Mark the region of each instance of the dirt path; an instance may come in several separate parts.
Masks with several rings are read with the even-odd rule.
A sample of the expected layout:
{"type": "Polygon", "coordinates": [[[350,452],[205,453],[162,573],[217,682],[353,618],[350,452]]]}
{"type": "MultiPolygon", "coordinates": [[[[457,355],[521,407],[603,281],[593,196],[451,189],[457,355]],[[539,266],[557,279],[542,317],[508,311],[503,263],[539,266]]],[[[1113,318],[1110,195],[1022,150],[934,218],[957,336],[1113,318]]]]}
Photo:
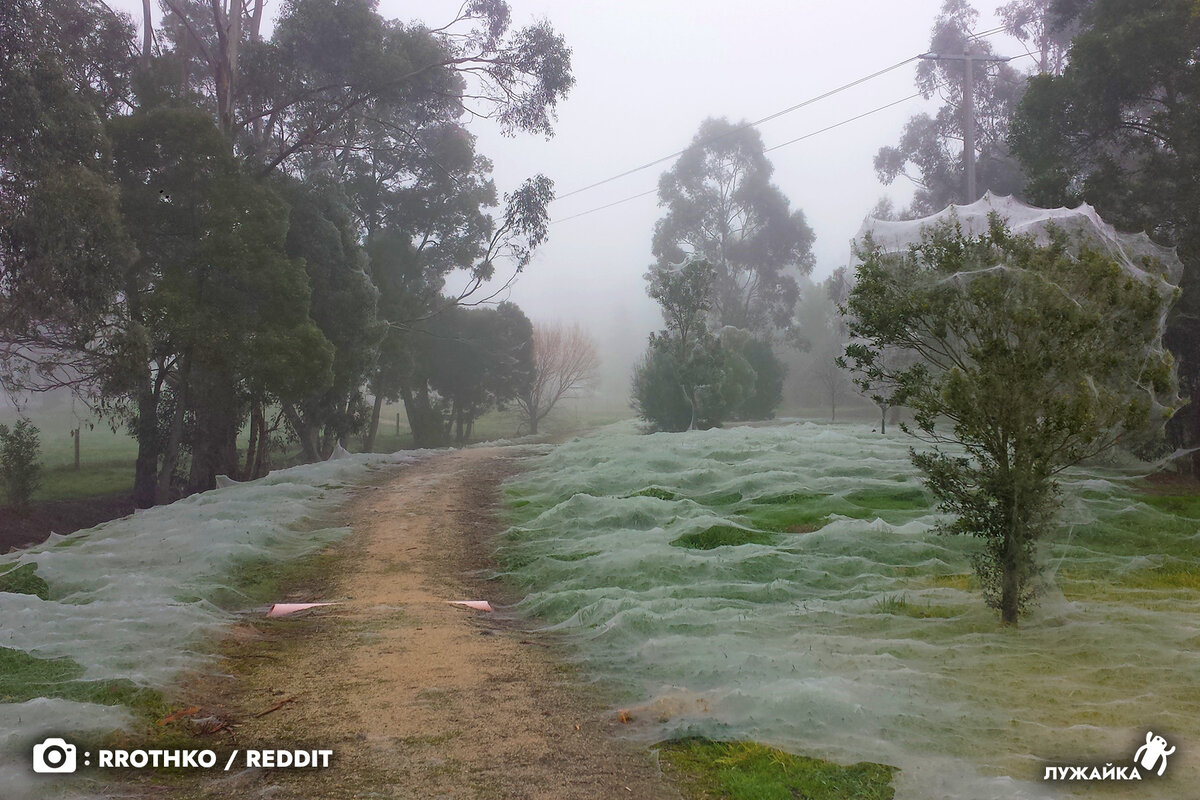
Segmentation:
{"type": "Polygon", "coordinates": [[[555,800],[607,798],[669,799],[678,797],[644,748],[613,738],[619,724],[603,702],[558,655],[555,641],[523,629],[522,623],[502,609],[492,615],[449,605],[446,600],[486,598],[499,605],[513,601],[485,577],[498,523],[494,514],[499,482],[516,469],[514,449],[492,448],[453,452],[399,471],[388,483],[363,492],[349,507],[355,531],[346,541],[322,597],[342,604],[306,619],[284,620],[252,635],[234,661],[235,681],[226,683],[225,714],[235,721],[233,747],[306,746],[334,749],[334,767],[317,772],[246,772],[203,787],[201,795],[288,798],[521,798],[555,800]],[[275,711],[254,716],[290,698],[275,711]]]}

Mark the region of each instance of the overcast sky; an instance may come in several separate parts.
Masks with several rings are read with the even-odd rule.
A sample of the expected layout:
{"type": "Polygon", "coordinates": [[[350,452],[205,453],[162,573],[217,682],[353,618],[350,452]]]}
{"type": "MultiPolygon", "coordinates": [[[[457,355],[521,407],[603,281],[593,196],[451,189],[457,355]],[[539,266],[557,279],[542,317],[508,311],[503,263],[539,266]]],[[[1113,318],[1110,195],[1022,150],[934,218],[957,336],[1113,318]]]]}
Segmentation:
{"type": "MultiPolygon", "coordinates": [[[[494,160],[497,185],[503,192],[539,171],[553,179],[560,195],[682,149],[707,115],[754,121],[925,51],[941,0],[860,0],[853,4],[811,0],[511,0],[515,26],[546,17],[572,47],[576,86],[560,109],[555,138],[505,138],[485,122],[472,123],[480,151],[494,160]]],[[[640,350],[649,331],[660,324],[656,309],[644,292],[642,276],[651,260],[650,237],[660,210],[653,195],[551,226],[551,237],[510,293],[534,320],[580,320],[613,355],[608,383],[623,383],[625,366],[640,350]]],[[[849,261],[849,242],[874,204],[886,193],[902,206],[911,193],[910,185],[881,186],[871,164],[878,147],[896,143],[906,118],[934,104],[916,98],[770,153],[775,181],[815,231],[816,278],[849,261]]],[[[767,148],[794,139],[914,94],[915,63],[760,126],[767,148]]],[[[666,163],[554,203],[553,217],[560,219],[653,189],[666,163]]],[[[462,0],[380,1],[384,17],[423,21],[435,27],[454,17],[462,0]]],[[[976,0],[980,31],[998,26],[994,11],[1004,0],[976,0]]],[[[1023,50],[1003,35],[988,38],[1001,54],[1015,55],[1023,50]]],[[[139,14],[139,0],[122,0],[114,5],[139,14]]],[[[280,0],[272,0],[268,14],[277,12],[280,0]]]]}

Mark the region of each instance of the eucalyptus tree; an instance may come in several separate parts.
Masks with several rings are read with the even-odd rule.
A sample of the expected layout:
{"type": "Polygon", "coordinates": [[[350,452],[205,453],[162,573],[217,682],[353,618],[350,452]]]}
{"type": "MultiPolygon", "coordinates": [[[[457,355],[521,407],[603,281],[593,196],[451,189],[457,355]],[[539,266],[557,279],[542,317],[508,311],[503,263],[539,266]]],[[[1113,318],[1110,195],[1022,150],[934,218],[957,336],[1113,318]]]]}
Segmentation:
{"type": "Polygon", "coordinates": [[[217,474],[241,475],[237,438],[247,404],[292,400],[330,381],[331,345],[309,317],[310,284],[302,262],[284,255],[289,219],[287,206],[270,186],[246,174],[209,115],[189,108],[161,108],[114,119],[109,125],[122,217],[139,222],[129,230],[137,251],[123,272],[120,314],[110,338],[122,368],[107,374],[103,392],[117,411],[127,413],[139,443],[134,498],[140,507],[169,499],[181,447],[192,454],[185,490],[213,488],[217,474]]]}
{"type": "MultiPolygon", "coordinates": [[[[888,186],[902,176],[913,184],[916,191],[909,207],[900,213],[905,219],[933,213],[952,203],[973,202],[976,198],[964,198],[963,157],[964,136],[963,117],[964,62],[960,60],[925,60],[918,65],[916,84],[924,98],[941,97],[942,104],[935,114],[921,113],[908,119],[898,144],[881,148],[873,160],[878,179],[888,186]]],[[[1009,151],[1008,138],[1012,117],[1025,89],[1027,76],[1009,63],[975,64],[974,69],[974,93],[977,190],[980,195],[987,191],[1002,195],[1021,195],[1025,179],[1019,163],[1009,151]]],[[[1040,72],[1062,70],[1069,35],[1055,23],[1050,0],[1014,0],[998,10],[1007,30],[1035,56],[1035,69],[1040,72]]],[[[967,53],[977,56],[998,56],[989,40],[971,34],[979,24],[979,12],[965,0],[945,0],[932,30],[929,48],[932,53],[948,55],[967,53]]]]}
{"type": "Polygon", "coordinates": [[[770,180],[774,168],[766,156],[761,136],[754,128],[711,117],[703,122],[695,138],[672,168],[661,176],[658,189],[659,202],[667,212],[656,224],[652,244],[656,269],[664,270],[690,256],[704,259],[713,269],[711,285],[711,315],[715,325],[743,328],[763,336],[788,327],[798,295],[797,276],[811,273],[813,233],[800,210],[791,211],[789,199],[770,180]]]}
{"type": "Polygon", "coordinates": [[[95,0],[15,0],[0,5],[0,146],[0,387],[14,393],[67,387],[93,399],[98,380],[112,365],[113,353],[106,336],[115,304],[119,302],[121,271],[133,252],[118,206],[117,192],[108,157],[110,146],[102,121],[124,105],[135,63],[129,47],[132,25],[95,0]]]}

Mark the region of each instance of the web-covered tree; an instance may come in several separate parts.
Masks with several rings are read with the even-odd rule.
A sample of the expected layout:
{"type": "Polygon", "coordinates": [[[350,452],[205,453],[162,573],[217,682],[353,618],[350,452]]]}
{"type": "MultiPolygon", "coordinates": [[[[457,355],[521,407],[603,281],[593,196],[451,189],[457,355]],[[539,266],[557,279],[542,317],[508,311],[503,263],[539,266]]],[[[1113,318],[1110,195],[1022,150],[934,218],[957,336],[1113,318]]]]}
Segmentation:
{"type": "MultiPolygon", "coordinates": [[[[1177,361],[1185,395],[1200,398],[1200,207],[1200,122],[1196,113],[1200,106],[1200,14],[1191,0],[1139,3],[1105,0],[1086,2],[1059,0],[1060,24],[1079,31],[1072,41],[1067,68],[1061,75],[1034,78],[1018,110],[1012,137],[1013,148],[1030,178],[1026,196],[1043,207],[1089,203],[1106,219],[1123,228],[1148,231],[1155,241],[1176,248],[1186,267],[1180,285],[1183,292],[1169,322],[1166,341],[1177,361]]],[[[1200,439],[1200,403],[1192,401],[1168,425],[1168,439],[1176,446],[1193,448],[1200,439]]],[[[1200,454],[1193,454],[1192,470],[1200,473],[1200,454]]]]}
{"type": "Polygon", "coordinates": [[[1162,345],[1164,320],[1177,292],[1148,259],[1135,267],[1051,227],[1044,228],[1044,244],[1010,232],[1002,218],[992,213],[986,232],[970,236],[954,219],[929,225],[906,252],[887,252],[868,237],[858,254],[862,263],[846,305],[852,342],[845,351],[865,391],[882,390],[889,402],[914,411],[916,435],[932,446],[911,455],[943,511],[955,515],[944,531],[981,537],[985,545],[974,561],[988,604],[999,609],[1003,623],[1014,624],[1034,595],[1035,547],[1052,526],[1062,470],[1111,448],[1120,439],[1166,422],[1178,404],[1173,361],[1162,345]],[[883,356],[893,349],[917,356],[910,365],[883,356]]]}

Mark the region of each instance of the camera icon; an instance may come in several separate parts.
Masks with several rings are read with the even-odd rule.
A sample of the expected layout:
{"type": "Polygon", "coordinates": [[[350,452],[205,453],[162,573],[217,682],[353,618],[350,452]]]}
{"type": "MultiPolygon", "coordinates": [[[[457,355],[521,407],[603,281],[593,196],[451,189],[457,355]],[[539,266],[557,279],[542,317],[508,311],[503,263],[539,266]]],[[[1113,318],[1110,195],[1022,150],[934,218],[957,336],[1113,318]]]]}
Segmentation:
{"type": "Polygon", "coordinates": [[[32,764],[35,773],[46,773],[53,774],[72,773],[76,771],[76,746],[67,743],[63,738],[49,737],[39,744],[33,745],[32,764]]]}

